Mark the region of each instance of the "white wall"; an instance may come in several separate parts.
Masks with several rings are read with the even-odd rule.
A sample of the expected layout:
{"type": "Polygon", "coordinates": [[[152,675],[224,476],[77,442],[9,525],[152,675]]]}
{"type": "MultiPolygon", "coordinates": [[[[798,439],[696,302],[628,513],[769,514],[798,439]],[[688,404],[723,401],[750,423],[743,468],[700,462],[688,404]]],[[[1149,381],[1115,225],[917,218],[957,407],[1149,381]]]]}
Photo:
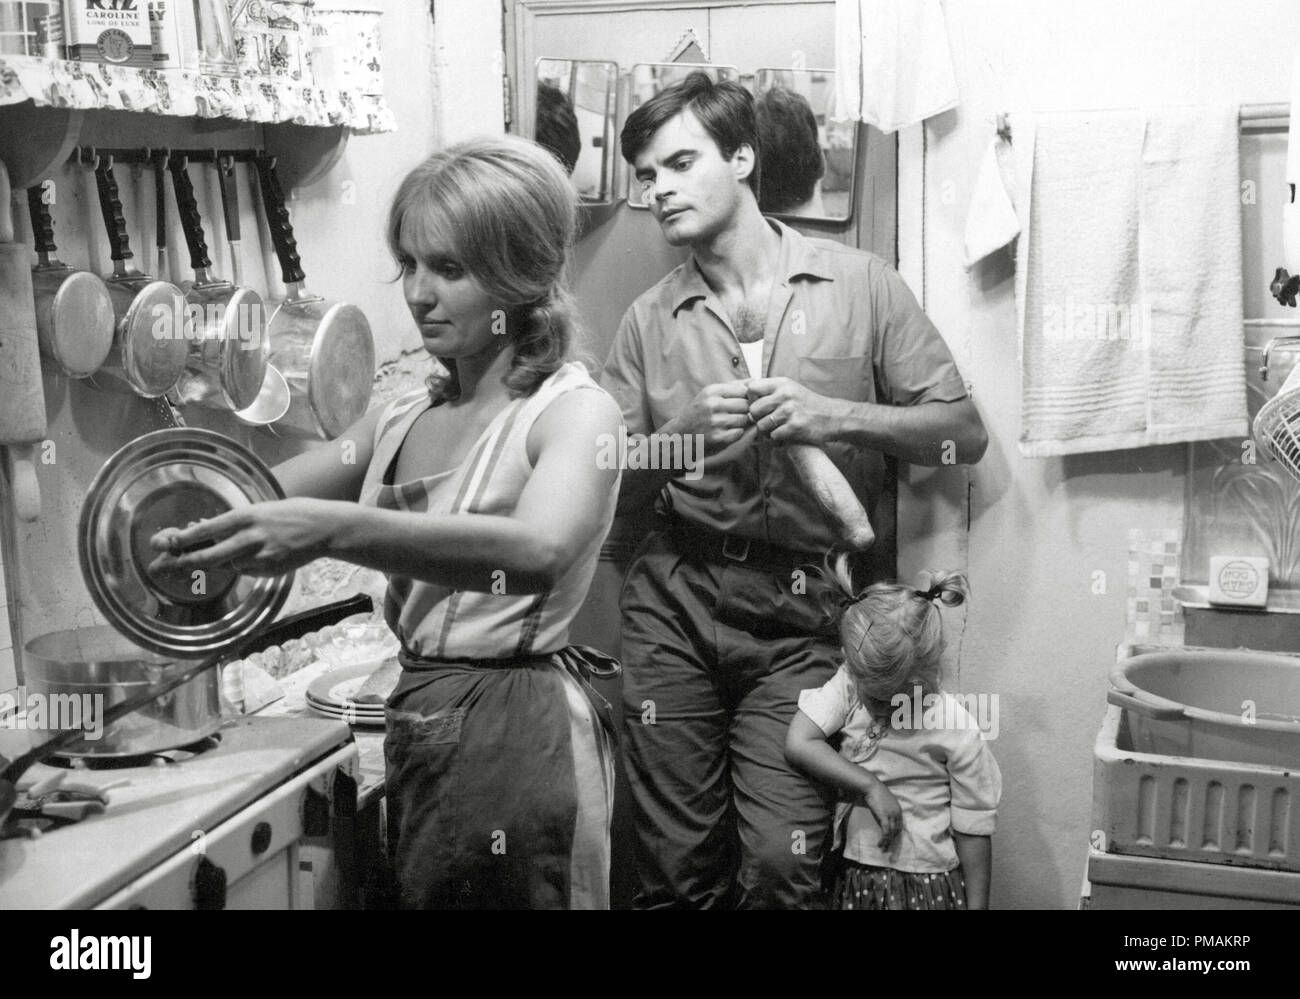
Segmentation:
{"type": "Polygon", "coordinates": [[[1105,706],[1106,675],[1124,633],[1128,532],[1182,526],[1184,448],[1171,447],[1056,459],[1024,459],[1018,455],[1019,405],[1013,273],[1004,256],[969,273],[963,267],[962,235],[976,166],[993,133],[996,113],[1213,103],[1287,101],[1294,45],[1278,43],[1282,26],[1300,24],[1300,1],[1248,2],[1095,0],[1083,5],[1023,0],[951,0],[944,5],[962,103],[925,125],[925,155],[915,136],[900,144],[900,244],[905,274],[924,274],[926,308],[953,348],[991,435],[984,462],[968,472],[913,470],[901,517],[900,550],[903,575],[930,565],[968,565],[973,590],[953,688],[999,694],[1001,735],[992,746],[1005,776],[1004,802],[994,848],[993,904],[999,907],[1072,907],[1078,904],[1090,829],[1092,748],[1105,706]],[[924,262],[907,236],[922,230],[920,170],[924,169],[924,262]],[[964,529],[970,482],[970,532],[964,529]],[[1094,593],[1096,580],[1104,579],[1105,593],[1094,593]]]}
{"type": "Polygon", "coordinates": [[[383,227],[389,202],[404,173],[436,149],[472,135],[502,132],[501,76],[502,56],[501,13],[496,0],[437,0],[435,21],[431,18],[429,0],[392,0],[385,4],[382,39],[386,98],[394,113],[399,130],[390,134],[352,136],[342,160],[320,181],[299,191],[299,200],[291,205],[299,242],[311,256],[310,283],[333,297],[357,302],[367,314],[375,334],[379,362],[393,361],[401,350],[419,349],[419,339],[393,277],[396,270],[384,244],[383,227]]]}

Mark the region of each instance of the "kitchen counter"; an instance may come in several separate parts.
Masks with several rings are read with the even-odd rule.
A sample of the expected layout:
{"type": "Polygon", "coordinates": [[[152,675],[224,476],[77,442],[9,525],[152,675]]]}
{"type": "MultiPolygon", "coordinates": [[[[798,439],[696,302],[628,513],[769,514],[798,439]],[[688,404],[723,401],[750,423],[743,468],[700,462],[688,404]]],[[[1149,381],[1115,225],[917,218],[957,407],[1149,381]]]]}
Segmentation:
{"type": "MultiPolygon", "coordinates": [[[[276,681],[285,692],[285,696],[254,713],[253,717],[274,717],[322,719],[321,715],[311,710],[306,703],[306,689],[319,678],[327,674],[333,667],[321,660],[316,660],[299,670],[276,681]]],[[[354,724],[352,732],[358,748],[360,772],[358,792],[358,807],[365,808],[374,797],[382,796],[385,772],[383,749],[385,729],[354,724]]]]}

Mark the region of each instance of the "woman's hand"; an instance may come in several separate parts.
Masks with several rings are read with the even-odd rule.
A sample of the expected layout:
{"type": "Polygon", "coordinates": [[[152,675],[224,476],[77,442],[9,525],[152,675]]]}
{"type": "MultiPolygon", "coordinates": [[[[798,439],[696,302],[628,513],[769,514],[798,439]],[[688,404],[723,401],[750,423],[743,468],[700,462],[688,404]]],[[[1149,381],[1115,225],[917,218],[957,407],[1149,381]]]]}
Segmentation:
{"type": "Polygon", "coordinates": [[[191,525],[183,529],[166,529],[153,536],[149,541],[159,556],[150,567],[151,571],[166,569],[200,569],[226,565],[243,574],[259,576],[281,575],[330,553],[331,545],[347,514],[356,505],[346,502],[297,498],[249,505],[191,525]]]}

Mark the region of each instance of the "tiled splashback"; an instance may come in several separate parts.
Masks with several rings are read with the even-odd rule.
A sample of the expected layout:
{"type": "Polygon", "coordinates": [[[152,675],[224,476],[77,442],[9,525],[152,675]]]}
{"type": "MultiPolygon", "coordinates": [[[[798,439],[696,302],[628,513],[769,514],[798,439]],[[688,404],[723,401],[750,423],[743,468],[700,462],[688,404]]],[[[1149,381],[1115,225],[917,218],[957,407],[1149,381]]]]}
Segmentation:
{"type": "Polygon", "coordinates": [[[1171,594],[1179,580],[1181,541],[1178,529],[1144,531],[1130,529],[1126,611],[1126,638],[1148,644],[1169,645],[1183,645],[1184,624],[1181,609],[1171,594]]]}

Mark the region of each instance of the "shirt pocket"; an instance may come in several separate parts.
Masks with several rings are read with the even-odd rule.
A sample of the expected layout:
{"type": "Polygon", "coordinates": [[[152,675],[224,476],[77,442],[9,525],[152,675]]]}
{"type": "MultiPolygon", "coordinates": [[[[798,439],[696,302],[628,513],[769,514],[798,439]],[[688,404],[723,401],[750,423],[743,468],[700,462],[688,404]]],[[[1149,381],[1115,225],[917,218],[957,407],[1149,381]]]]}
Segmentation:
{"type": "Polygon", "coordinates": [[[804,357],[799,359],[799,381],[801,385],[823,396],[859,402],[871,401],[873,397],[873,371],[870,357],[861,355],[850,356],[804,357]]]}

